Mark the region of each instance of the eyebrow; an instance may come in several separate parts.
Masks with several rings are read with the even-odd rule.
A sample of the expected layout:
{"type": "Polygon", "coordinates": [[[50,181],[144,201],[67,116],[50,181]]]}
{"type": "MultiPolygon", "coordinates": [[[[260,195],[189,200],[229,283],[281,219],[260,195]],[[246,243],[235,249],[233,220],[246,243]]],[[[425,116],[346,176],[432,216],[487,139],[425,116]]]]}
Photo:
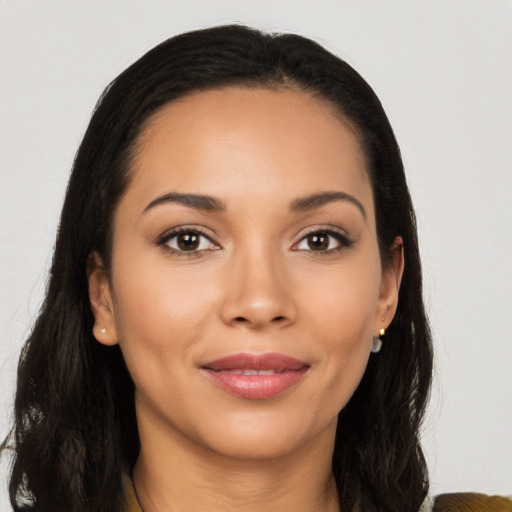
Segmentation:
{"type": "Polygon", "coordinates": [[[356,206],[360,211],[364,219],[367,220],[367,214],[361,202],[351,195],[340,191],[329,191],[315,194],[294,200],[291,205],[291,210],[295,212],[300,212],[312,210],[318,208],[335,201],[346,201],[356,206]]]}
{"type": "MultiPolygon", "coordinates": [[[[217,213],[226,211],[226,205],[220,200],[212,196],[196,194],[187,194],[171,192],[156,198],[147,205],[143,212],[144,213],[157,206],[168,203],[176,203],[193,208],[205,211],[217,213]]],[[[297,199],[291,202],[290,210],[294,212],[301,212],[313,210],[335,201],[346,201],[356,206],[360,211],[365,221],[367,217],[366,212],[361,202],[351,195],[340,191],[330,191],[311,195],[297,199]]]]}
{"type": "Polygon", "coordinates": [[[167,203],[178,203],[193,208],[210,212],[222,212],[226,210],[225,204],[221,201],[211,196],[195,194],[184,194],[171,192],[158,197],[149,203],[144,210],[143,213],[159,205],[167,203]]]}

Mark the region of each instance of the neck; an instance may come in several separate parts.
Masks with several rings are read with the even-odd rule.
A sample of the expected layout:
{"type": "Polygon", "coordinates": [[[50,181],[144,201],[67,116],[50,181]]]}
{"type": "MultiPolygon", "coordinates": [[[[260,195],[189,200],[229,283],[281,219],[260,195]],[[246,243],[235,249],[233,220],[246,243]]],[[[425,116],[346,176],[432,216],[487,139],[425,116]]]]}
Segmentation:
{"type": "Polygon", "coordinates": [[[280,512],[291,510],[298,512],[339,512],[337,492],[331,468],[332,452],[334,437],[333,431],[326,432],[294,452],[273,458],[236,459],[214,452],[175,432],[164,432],[156,436],[154,430],[148,431],[140,424],[141,452],[133,473],[134,484],[139,502],[144,512],[181,512],[241,510],[245,512],[280,512]]]}

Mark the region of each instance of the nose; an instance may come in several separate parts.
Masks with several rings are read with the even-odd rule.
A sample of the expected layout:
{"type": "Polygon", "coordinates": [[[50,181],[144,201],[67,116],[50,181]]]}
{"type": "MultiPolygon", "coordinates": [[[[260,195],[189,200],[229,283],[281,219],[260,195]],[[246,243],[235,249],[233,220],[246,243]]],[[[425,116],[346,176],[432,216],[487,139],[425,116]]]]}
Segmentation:
{"type": "Polygon", "coordinates": [[[292,286],[292,281],[283,263],[278,256],[270,254],[249,254],[239,254],[230,266],[228,273],[228,283],[221,308],[221,314],[223,322],[232,326],[239,326],[254,330],[262,330],[270,328],[280,328],[288,326],[296,322],[298,311],[291,292],[292,286]]]}

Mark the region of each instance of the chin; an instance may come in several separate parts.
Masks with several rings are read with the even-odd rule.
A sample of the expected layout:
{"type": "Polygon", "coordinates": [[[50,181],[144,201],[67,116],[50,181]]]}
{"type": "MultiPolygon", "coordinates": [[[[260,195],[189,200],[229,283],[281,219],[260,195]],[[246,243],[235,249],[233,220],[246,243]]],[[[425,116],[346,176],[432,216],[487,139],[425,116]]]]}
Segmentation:
{"type": "Polygon", "coordinates": [[[231,435],[226,435],[221,439],[213,440],[209,443],[211,448],[220,455],[235,460],[245,460],[262,461],[272,459],[282,458],[290,455],[305,443],[292,439],[284,433],[270,433],[266,432],[251,432],[246,435],[235,434],[231,435]]]}
{"type": "Polygon", "coordinates": [[[333,444],[336,429],[337,417],[326,425],[301,423],[299,418],[295,417],[281,418],[273,418],[269,415],[259,416],[253,413],[245,418],[239,417],[228,422],[219,421],[213,430],[209,430],[203,438],[203,442],[220,455],[234,459],[255,460],[275,459],[289,456],[298,451],[307,448],[310,442],[324,435],[327,441],[326,445],[333,444]]]}

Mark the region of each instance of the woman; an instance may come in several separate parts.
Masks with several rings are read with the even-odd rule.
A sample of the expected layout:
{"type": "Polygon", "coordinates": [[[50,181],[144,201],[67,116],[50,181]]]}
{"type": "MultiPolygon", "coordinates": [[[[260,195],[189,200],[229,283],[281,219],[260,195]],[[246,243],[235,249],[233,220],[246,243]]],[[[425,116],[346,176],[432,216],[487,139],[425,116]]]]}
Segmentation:
{"type": "Polygon", "coordinates": [[[350,66],[311,41],[295,35],[267,35],[238,25],[183,34],[157,46],[120,75],[101,97],[76,157],[62,214],[46,300],[21,356],[12,439],[15,451],[9,495],[16,510],[28,499],[35,511],[123,511],[134,494],[144,512],[163,510],[307,510],[418,511],[428,492],[428,479],[418,436],[432,373],[432,347],[422,300],[421,271],[413,210],[395,137],[377,96],[350,66]]]}

